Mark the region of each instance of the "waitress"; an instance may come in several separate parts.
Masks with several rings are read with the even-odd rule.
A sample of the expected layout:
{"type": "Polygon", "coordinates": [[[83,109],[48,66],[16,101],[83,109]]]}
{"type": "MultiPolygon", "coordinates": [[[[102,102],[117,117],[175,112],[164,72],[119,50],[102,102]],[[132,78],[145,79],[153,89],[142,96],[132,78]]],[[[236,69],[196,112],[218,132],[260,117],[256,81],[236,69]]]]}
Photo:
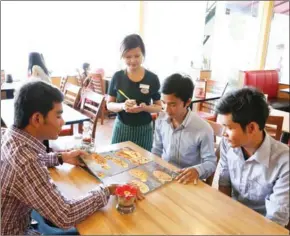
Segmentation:
{"type": "Polygon", "coordinates": [[[125,37],[121,44],[121,54],[127,69],[118,71],[113,75],[108,92],[107,109],[118,114],[116,119],[113,130],[112,144],[128,141],[131,141],[149,151],[151,151],[153,140],[153,135],[152,118],[150,113],[156,113],[160,112],[162,108],[161,104],[159,91],[160,87],[160,83],[157,75],[145,69],[142,65],[145,55],[145,46],[140,36],[136,34],[132,34],[125,37]]]}

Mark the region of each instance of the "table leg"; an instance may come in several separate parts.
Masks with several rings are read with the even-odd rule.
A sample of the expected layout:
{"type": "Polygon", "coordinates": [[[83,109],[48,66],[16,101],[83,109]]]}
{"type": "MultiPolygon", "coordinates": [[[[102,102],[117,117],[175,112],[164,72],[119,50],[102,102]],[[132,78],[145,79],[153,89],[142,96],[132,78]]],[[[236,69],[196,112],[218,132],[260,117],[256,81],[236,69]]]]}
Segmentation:
{"type": "Polygon", "coordinates": [[[79,123],[78,126],[79,134],[82,134],[83,130],[83,123],[79,123]]]}

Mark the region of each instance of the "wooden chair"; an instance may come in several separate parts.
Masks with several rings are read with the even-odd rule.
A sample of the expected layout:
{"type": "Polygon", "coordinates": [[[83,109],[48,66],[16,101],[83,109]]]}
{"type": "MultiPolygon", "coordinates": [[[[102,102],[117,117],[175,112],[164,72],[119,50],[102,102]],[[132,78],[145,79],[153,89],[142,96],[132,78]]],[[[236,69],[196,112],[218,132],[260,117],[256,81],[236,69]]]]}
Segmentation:
{"type": "Polygon", "coordinates": [[[73,84],[67,83],[66,84],[64,90],[64,103],[65,103],[70,106],[74,108],[75,109],[77,109],[78,102],[80,98],[81,87],[78,86],[73,84]]]}
{"type": "MultiPolygon", "coordinates": [[[[217,163],[219,162],[220,156],[220,146],[219,141],[217,144],[216,141],[216,137],[222,138],[224,129],[222,125],[218,123],[214,122],[210,120],[207,120],[207,121],[211,126],[214,132],[215,148],[215,154],[217,158],[217,163]]],[[[205,182],[209,185],[211,186],[213,182],[215,173],[215,171],[212,175],[207,178],[205,182]]]]}
{"type": "MultiPolygon", "coordinates": [[[[92,91],[86,91],[83,95],[84,98],[81,104],[81,108],[80,111],[84,114],[89,117],[93,125],[92,130],[92,138],[94,141],[97,125],[98,119],[100,116],[101,109],[102,105],[105,101],[104,96],[96,93],[92,91]]],[[[72,135],[67,134],[65,135],[59,135],[62,136],[67,136],[65,137],[60,137],[58,140],[50,141],[50,145],[53,149],[55,151],[66,151],[65,147],[64,146],[72,148],[74,146],[75,142],[80,142],[80,140],[79,139],[75,139],[72,135]]],[[[82,130],[78,130],[81,132],[82,134],[82,130]]]]}
{"type": "Polygon", "coordinates": [[[79,86],[79,83],[76,75],[67,75],[66,78],[67,82],[74,85],[79,86]]]}
{"type": "Polygon", "coordinates": [[[81,105],[80,111],[91,119],[92,124],[93,122],[92,136],[93,140],[95,138],[95,134],[97,125],[98,118],[99,118],[101,114],[101,110],[105,102],[105,98],[104,96],[92,91],[86,91],[83,96],[83,99],[81,105]]]}
{"type": "MultiPolygon", "coordinates": [[[[207,120],[216,121],[217,117],[217,115],[214,110],[217,100],[213,100],[213,101],[202,102],[200,103],[198,108],[197,115],[207,120]]],[[[206,83],[206,92],[208,93],[219,94],[217,95],[223,96],[225,92],[228,85],[228,82],[225,83],[213,80],[207,80],[206,83]]]]}
{"type": "MultiPolygon", "coordinates": [[[[88,88],[92,89],[95,92],[101,95],[105,95],[106,90],[105,87],[104,75],[104,71],[103,69],[99,69],[95,72],[90,74],[91,78],[89,83],[88,88]]],[[[104,118],[106,111],[106,103],[103,103],[102,107],[101,108],[101,125],[103,125],[104,118]]]]}
{"type": "Polygon", "coordinates": [[[67,77],[62,77],[60,83],[60,87],[59,87],[62,92],[64,92],[65,87],[67,82],[67,77]]]}
{"type": "MultiPolygon", "coordinates": [[[[66,83],[64,90],[64,103],[74,108],[75,109],[77,109],[78,104],[80,97],[80,95],[81,87],[68,83],[66,83]]],[[[59,136],[69,136],[73,135],[73,125],[65,125],[62,130],[59,136]]]]}
{"type": "Polygon", "coordinates": [[[266,122],[265,131],[271,136],[277,140],[280,141],[281,136],[282,132],[282,128],[284,119],[284,117],[280,116],[269,116],[266,122]]]}
{"type": "Polygon", "coordinates": [[[55,76],[51,77],[51,83],[55,86],[59,88],[60,88],[62,77],[60,76],[55,76]]]}

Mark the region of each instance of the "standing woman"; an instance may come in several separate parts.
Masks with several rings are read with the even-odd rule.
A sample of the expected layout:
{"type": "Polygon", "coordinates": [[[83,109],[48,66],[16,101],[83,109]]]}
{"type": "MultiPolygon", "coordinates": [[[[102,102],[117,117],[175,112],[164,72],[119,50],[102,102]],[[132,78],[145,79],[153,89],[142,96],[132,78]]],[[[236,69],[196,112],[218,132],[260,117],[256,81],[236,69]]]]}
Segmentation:
{"type": "Polygon", "coordinates": [[[50,83],[51,83],[51,78],[50,80],[49,72],[45,64],[45,62],[42,54],[41,54],[37,52],[33,52],[29,54],[29,58],[28,73],[29,77],[32,77],[39,78],[44,81],[50,83]]]}
{"type": "Polygon", "coordinates": [[[117,143],[127,141],[131,141],[151,152],[153,137],[152,118],[150,113],[155,113],[160,112],[162,108],[161,104],[159,91],[160,87],[160,83],[157,75],[147,70],[141,65],[145,56],[145,46],[140,36],[136,34],[126,36],[121,44],[121,55],[126,65],[126,70],[117,71],[114,75],[111,81],[108,93],[107,107],[110,111],[118,113],[115,122],[113,132],[112,143],[117,143]],[[151,102],[153,99],[153,105],[151,102]]]}

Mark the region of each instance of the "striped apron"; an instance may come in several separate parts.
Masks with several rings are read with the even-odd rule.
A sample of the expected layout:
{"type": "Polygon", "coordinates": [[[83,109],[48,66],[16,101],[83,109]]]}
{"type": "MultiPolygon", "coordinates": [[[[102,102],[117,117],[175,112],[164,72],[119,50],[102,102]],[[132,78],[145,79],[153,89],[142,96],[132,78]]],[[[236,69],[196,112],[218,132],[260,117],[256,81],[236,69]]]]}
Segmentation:
{"type": "Polygon", "coordinates": [[[112,140],[112,144],[128,141],[132,141],[132,142],[149,151],[151,151],[153,142],[153,131],[152,122],[148,124],[144,125],[136,126],[130,126],[123,123],[117,118],[115,120],[113,131],[112,140]]]}

